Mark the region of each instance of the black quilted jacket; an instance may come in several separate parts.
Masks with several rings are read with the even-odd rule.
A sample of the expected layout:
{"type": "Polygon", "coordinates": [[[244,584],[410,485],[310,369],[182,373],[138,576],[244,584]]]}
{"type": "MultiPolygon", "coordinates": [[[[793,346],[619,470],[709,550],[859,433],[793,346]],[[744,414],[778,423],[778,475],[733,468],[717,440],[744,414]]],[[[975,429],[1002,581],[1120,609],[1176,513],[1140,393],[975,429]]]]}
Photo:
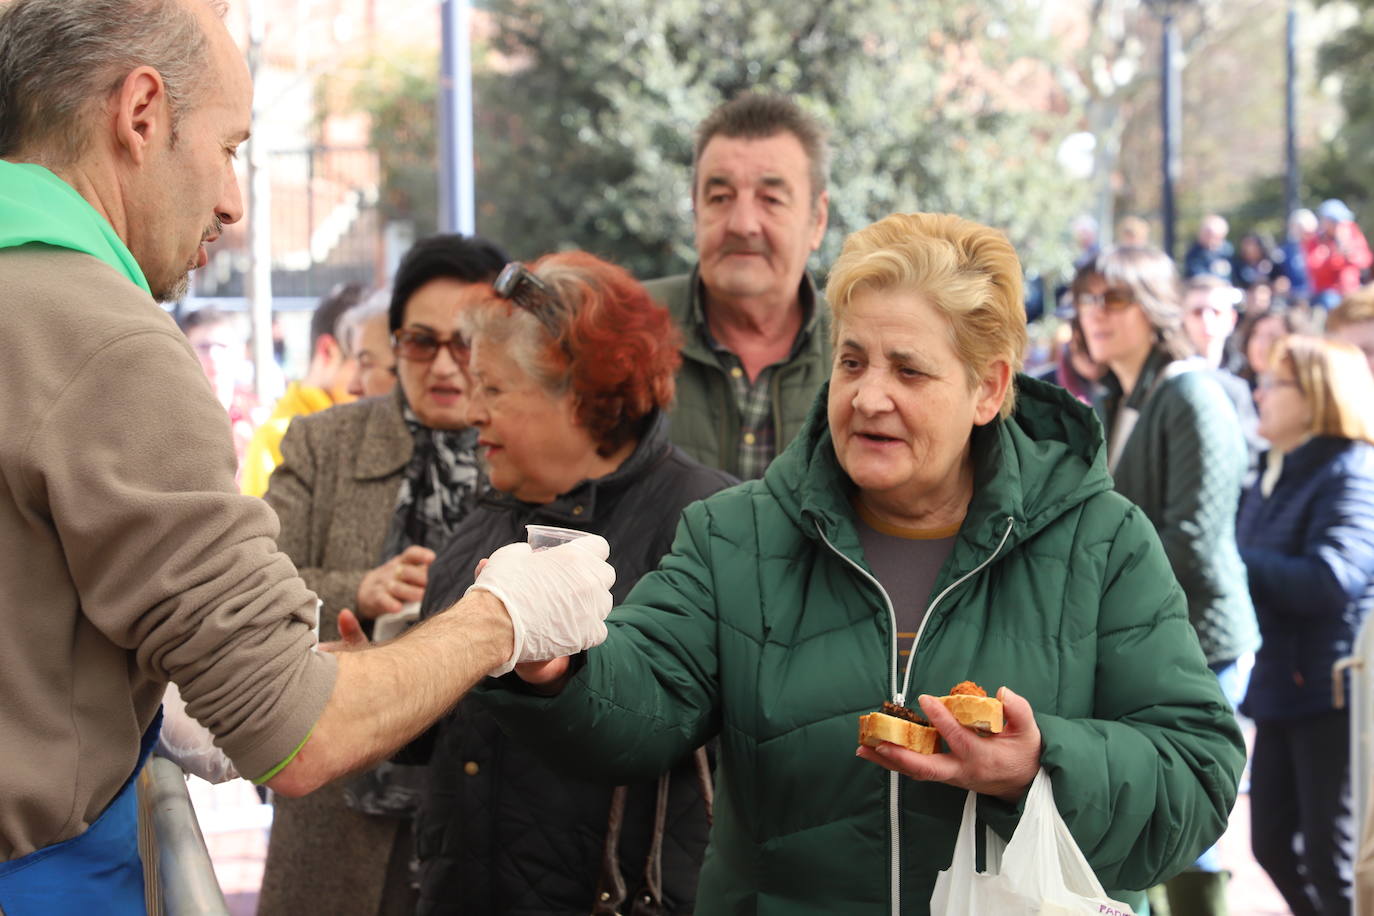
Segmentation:
{"type": "MultiPolygon", "coordinates": [[[[430,732],[431,786],[416,821],[416,849],[421,861],[420,914],[464,914],[468,916],[588,915],[597,891],[613,784],[587,781],[563,775],[505,736],[477,699],[468,698],[430,732]]],[[[659,416],[629,459],[611,475],[584,483],[549,505],[532,505],[493,492],[474,511],[434,563],[422,611],[426,617],[451,605],[471,583],[476,562],[502,545],[525,538],[524,525],[537,522],[601,533],[611,544],[610,560],[618,576],[612,593],[619,604],[634,583],[669,551],[681,509],[735,481],[727,475],[699,464],[668,442],[666,420],[659,416]]],[[[692,913],[698,874],[707,841],[707,814],[691,756],[673,769],[662,860],[664,894],[671,914],[692,913]]],[[[620,848],[621,869],[631,895],[643,886],[657,792],[656,780],[630,786],[620,848]]],[[[423,740],[410,754],[424,753],[423,740]]]]}
{"type": "Polygon", "coordinates": [[[1209,665],[1226,664],[1259,647],[1259,631],[1235,537],[1235,519],[1248,462],[1245,443],[1235,408],[1211,372],[1198,370],[1168,372],[1169,356],[1158,350],[1150,356],[1130,397],[1122,403],[1122,388],[1110,371],[1104,380],[1105,395],[1097,404],[1111,450],[1116,444],[1114,435],[1118,412],[1125,407],[1139,410],[1139,419],[1125,444],[1113,474],[1117,491],[1139,506],[1155,526],[1177,579],[1187,598],[1190,617],[1209,665]]]}

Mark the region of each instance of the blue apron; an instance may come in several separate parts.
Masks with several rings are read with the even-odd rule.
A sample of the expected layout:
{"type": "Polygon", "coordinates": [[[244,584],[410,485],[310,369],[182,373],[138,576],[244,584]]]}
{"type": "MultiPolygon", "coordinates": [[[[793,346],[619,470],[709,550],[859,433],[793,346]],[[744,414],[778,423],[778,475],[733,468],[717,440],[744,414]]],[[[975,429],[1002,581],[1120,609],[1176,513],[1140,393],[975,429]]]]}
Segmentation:
{"type": "Polygon", "coordinates": [[[146,913],[142,862],[138,852],[137,801],[136,780],[156,742],[162,721],[161,709],[142,738],[139,757],[134,772],[102,814],[80,835],[0,865],[0,908],[6,916],[89,916],[95,914],[142,916],[146,913]]]}

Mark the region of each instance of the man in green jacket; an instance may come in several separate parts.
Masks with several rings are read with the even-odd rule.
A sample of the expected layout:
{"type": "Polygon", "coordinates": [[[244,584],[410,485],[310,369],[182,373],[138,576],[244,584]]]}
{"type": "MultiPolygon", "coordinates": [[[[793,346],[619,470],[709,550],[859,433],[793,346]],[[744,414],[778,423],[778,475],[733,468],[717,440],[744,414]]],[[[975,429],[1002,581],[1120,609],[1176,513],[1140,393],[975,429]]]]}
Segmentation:
{"type": "Polygon", "coordinates": [[[685,335],[670,437],[695,459],[744,479],[757,478],[799,430],[813,396],[829,373],[829,314],[806,268],[807,257],[819,246],[829,217],[826,184],[829,155],[823,129],[791,100],[782,96],[747,93],[717,108],[699,127],[694,151],[693,210],[698,263],[691,273],[647,282],[646,289],[668,308],[685,335]]]}

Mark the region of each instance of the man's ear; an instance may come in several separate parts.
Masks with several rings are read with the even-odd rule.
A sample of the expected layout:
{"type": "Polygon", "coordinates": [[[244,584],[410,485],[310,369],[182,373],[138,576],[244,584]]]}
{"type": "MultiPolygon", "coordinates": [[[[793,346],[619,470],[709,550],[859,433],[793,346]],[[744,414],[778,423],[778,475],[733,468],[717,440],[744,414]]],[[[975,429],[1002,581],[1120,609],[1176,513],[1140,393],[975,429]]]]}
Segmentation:
{"type": "Polygon", "coordinates": [[[115,92],[115,138],[117,146],[126,152],[135,164],[143,165],[148,153],[163,136],[170,136],[171,126],[167,91],[161,74],[153,67],[141,66],[130,72],[115,92]]]}
{"type": "Polygon", "coordinates": [[[316,342],[314,357],[330,364],[341,362],[345,357],[345,353],[337,338],[329,333],[323,333],[316,342]]]}
{"type": "Polygon", "coordinates": [[[814,208],[815,224],[811,241],[811,250],[815,251],[819,248],[828,224],[828,191],[823,191],[817,198],[814,208]]]}

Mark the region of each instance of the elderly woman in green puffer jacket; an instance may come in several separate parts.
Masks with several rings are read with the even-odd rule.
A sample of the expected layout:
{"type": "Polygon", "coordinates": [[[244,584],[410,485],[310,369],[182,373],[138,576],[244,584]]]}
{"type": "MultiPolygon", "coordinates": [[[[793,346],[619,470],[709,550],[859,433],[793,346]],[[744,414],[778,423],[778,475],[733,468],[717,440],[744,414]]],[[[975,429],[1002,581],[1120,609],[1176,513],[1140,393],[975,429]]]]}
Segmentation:
{"type": "Polygon", "coordinates": [[[1186,602],[1148,518],[1111,489],[1100,426],[1088,409],[1057,387],[1016,376],[1026,340],[1019,263],[1002,234],[950,215],[894,215],[849,237],[826,291],[834,313],[833,372],[805,428],[762,477],[687,507],[672,551],[611,616],[607,642],[581,656],[526,667],[481,691],[506,729],[567,766],[615,781],[647,778],[712,737],[719,739],[715,822],[698,892],[699,912],[716,914],[926,914],[936,874],[949,865],[966,790],[979,792],[979,816],[1003,836],[1014,828],[1025,791],[1042,766],[1051,777],[1059,810],[1112,897],[1140,904],[1139,890],[1181,870],[1223,831],[1245,757],[1238,728],[1188,622],[1186,602]],[[946,738],[950,752],[924,757],[889,744],[855,754],[857,718],[886,700],[919,704],[946,738]],[[961,730],[931,697],[966,679],[1002,689],[1008,728],[986,739],[961,730]]]}

